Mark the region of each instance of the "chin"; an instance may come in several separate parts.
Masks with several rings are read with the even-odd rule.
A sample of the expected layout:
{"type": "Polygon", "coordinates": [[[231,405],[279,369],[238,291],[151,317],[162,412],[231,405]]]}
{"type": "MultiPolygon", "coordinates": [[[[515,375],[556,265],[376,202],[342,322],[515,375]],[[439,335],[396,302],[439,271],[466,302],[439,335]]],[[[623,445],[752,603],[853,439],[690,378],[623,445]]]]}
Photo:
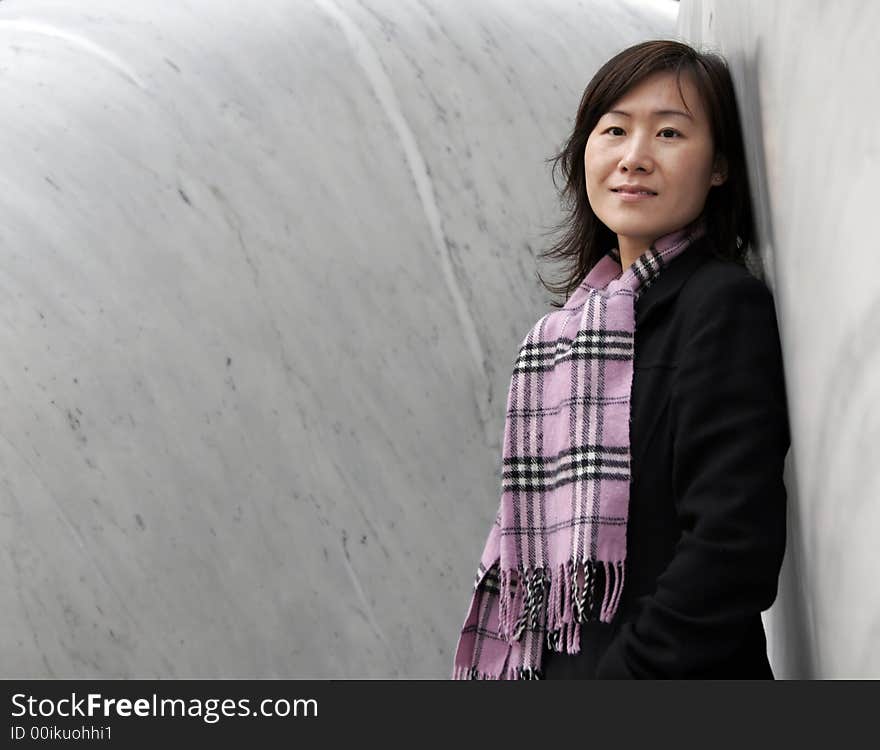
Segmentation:
{"type": "Polygon", "coordinates": [[[610,230],[619,235],[638,237],[643,237],[651,235],[656,235],[658,231],[662,232],[662,228],[656,223],[652,222],[628,220],[625,219],[621,220],[604,222],[610,230]]]}

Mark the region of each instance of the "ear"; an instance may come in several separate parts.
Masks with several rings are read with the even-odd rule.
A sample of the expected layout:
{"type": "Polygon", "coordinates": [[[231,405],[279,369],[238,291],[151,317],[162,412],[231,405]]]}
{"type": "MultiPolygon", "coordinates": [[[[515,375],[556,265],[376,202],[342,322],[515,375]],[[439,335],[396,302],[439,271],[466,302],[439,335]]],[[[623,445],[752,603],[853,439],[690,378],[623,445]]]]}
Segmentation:
{"type": "Polygon", "coordinates": [[[713,169],[711,183],[714,186],[723,184],[727,180],[728,172],[727,158],[720,154],[716,156],[713,166],[713,169]]]}

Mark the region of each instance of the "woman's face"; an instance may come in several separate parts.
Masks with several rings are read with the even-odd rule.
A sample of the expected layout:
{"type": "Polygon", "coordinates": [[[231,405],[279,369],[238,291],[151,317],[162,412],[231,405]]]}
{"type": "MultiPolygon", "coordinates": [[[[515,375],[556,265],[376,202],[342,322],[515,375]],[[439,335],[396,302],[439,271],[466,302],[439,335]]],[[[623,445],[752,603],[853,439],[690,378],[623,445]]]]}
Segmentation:
{"type": "MultiPolygon", "coordinates": [[[[722,183],[727,175],[713,171],[714,146],[708,119],[699,93],[686,74],[681,77],[682,91],[690,111],[690,116],[679,95],[674,72],[660,72],[647,78],[621,98],[600,119],[588,138],[584,154],[587,196],[596,216],[617,235],[622,256],[632,261],[648,248],[654,239],[684,226],[701,214],[710,186],[722,183]],[[645,198],[628,200],[615,188],[626,183],[638,183],[656,194],[645,198]]],[[[722,159],[716,166],[725,167],[722,159]]]]}

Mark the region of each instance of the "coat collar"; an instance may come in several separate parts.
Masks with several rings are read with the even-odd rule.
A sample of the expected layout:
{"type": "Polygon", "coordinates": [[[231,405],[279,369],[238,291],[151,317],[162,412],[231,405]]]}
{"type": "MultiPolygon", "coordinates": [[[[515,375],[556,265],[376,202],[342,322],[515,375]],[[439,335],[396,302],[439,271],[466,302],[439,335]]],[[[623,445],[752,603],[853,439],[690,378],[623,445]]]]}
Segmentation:
{"type": "Polygon", "coordinates": [[[695,241],[692,245],[679,255],[675,257],[648,288],[644,290],[637,300],[635,311],[636,328],[640,327],[653,313],[675,297],[684,283],[698,267],[710,257],[709,249],[704,237],[695,241]]]}

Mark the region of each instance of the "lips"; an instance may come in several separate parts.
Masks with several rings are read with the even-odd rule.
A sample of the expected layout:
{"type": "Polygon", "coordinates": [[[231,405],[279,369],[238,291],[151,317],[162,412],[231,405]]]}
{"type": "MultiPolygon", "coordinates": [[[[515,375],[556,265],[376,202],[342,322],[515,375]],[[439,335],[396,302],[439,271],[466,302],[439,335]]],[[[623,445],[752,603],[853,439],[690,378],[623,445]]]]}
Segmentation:
{"type": "Polygon", "coordinates": [[[612,189],[612,192],[637,195],[639,194],[648,195],[657,195],[657,193],[653,191],[647,190],[632,190],[612,189]]]}

